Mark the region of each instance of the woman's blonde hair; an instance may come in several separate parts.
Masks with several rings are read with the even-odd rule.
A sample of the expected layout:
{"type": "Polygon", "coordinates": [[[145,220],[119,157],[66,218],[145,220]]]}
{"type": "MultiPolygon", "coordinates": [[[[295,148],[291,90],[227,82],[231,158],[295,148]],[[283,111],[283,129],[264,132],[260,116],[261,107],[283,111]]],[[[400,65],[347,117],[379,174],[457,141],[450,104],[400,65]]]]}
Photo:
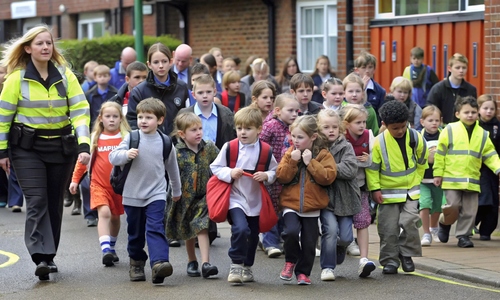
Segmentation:
{"type": "Polygon", "coordinates": [[[321,127],[322,123],[323,122],[325,118],[336,118],[338,122],[339,126],[339,134],[344,134],[345,130],[345,128],[341,118],[337,112],[332,109],[327,108],[327,109],[321,109],[317,116],[319,126],[321,127]]]}
{"type": "Polygon", "coordinates": [[[359,75],[353,72],[346,76],[342,81],[344,90],[345,91],[348,84],[351,83],[357,83],[361,88],[363,92],[363,99],[361,104],[365,104],[367,100],[367,97],[363,80],[362,79],[359,75]]]}
{"type": "Polygon", "coordinates": [[[349,104],[345,106],[340,110],[340,115],[344,123],[344,125],[346,125],[352,122],[357,118],[362,115],[368,117],[368,112],[364,106],[363,105],[353,104],[349,104]]]}
{"type": "Polygon", "coordinates": [[[122,107],[118,103],[110,101],[102,103],[99,113],[98,118],[95,120],[92,133],[93,139],[91,147],[91,152],[92,154],[97,147],[100,134],[104,131],[104,127],[103,123],[101,119],[103,113],[106,108],[114,108],[118,111],[120,118],[120,131],[122,139],[126,136],[127,133],[131,131],[131,129],[122,112],[122,107]]]}
{"type": "Polygon", "coordinates": [[[24,69],[31,58],[31,55],[26,52],[24,48],[26,46],[30,46],[33,40],[41,33],[47,32],[51,35],[51,39],[53,46],[52,56],[51,61],[57,65],[69,67],[68,63],[61,53],[61,51],[56,47],[51,30],[46,24],[41,24],[31,29],[19,38],[13,39],[6,43],[5,48],[2,53],[4,58],[0,61],[0,65],[7,67],[7,74],[11,73],[16,69],[24,69]]]}
{"type": "Polygon", "coordinates": [[[202,125],[202,122],[199,116],[192,112],[184,112],[177,115],[174,120],[174,128],[170,136],[174,136],[180,138],[179,133],[179,131],[184,132],[192,126],[197,124],[202,125]]]}
{"type": "Polygon", "coordinates": [[[312,137],[315,134],[317,134],[317,138],[313,142],[311,151],[314,157],[323,149],[327,149],[328,141],[326,137],[319,129],[318,123],[315,117],[311,115],[304,115],[297,118],[290,126],[290,132],[297,128],[306,133],[308,137],[312,137]]]}

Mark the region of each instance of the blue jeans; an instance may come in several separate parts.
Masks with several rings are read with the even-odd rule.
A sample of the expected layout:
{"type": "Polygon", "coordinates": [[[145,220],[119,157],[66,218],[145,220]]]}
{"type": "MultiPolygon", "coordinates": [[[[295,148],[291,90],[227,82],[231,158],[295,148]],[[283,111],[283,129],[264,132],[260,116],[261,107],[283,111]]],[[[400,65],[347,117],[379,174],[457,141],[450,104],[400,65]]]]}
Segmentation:
{"type": "Polygon", "coordinates": [[[259,239],[259,217],[250,217],[245,214],[241,208],[234,208],[229,210],[228,214],[231,225],[231,246],[228,252],[228,254],[231,259],[233,264],[243,264],[246,266],[252,266],[254,263],[256,251],[259,239]]]}
{"type": "Polygon", "coordinates": [[[145,261],[149,258],[144,249],[147,240],[151,268],[156,262],[169,262],[169,246],[165,234],[164,217],[165,205],[165,201],[161,200],[157,200],[144,207],[124,206],[124,209],[127,215],[127,223],[128,243],[127,248],[129,257],[137,261],[145,261]]]}
{"type": "Polygon", "coordinates": [[[22,207],[23,205],[23,194],[21,188],[19,184],[14,170],[12,166],[10,168],[10,174],[8,180],[8,205],[9,207],[18,206],[22,207]]]}
{"type": "Polygon", "coordinates": [[[321,228],[322,233],[321,240],[321,247],[320,264],[322,269],[328,268],[335,269],[336,265],[337,249],[337,245],[347,247],[353,240],[352,224],[353,226],[352,216],[336,216],[333,211],[323,209],[320,214],[321,228]]]}
{"type": "Polygon", "coordinates": [[[97,219],[98,215],[97,210],[91,210],[90,207],[90,180],[88,176],[85,176],[83,180],[81,181],[80,186],[81,196],[83,204],[84,216],[85,219],[97,219]]]}

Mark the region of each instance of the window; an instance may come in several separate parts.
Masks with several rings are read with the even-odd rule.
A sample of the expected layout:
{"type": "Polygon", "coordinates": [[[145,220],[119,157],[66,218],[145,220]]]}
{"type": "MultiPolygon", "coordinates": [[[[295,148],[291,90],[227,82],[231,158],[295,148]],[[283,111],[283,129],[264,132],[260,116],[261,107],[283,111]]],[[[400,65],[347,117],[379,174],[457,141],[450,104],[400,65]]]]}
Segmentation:
{"type": "Polygon", "coordinates": [[[408,16],[420,14],[466,11],[473,11],[484,10],[484,0],[377,0],[377,5],[376,18],[387,18],[403,16],[408,16]]]}
{"type": "Polygon", "coordinates": [[[326,55],[329,57],[331,64],[334,69],[337,67],[337,41],[338,37],[337,16],[337,1],[297,1],[297,57],[300,68],[304,73],[312,73],[315,69],[315,63],[317,58],[321,55],[326,55]]]}
{"type": "Polygon", "coordinates": [[[100,37],[104,35],[105,23],[105,17],[104,13],[83,13],[79,15],[78,28],[78,39],[82,39],[86,38],[90,39],[100,37]]]}

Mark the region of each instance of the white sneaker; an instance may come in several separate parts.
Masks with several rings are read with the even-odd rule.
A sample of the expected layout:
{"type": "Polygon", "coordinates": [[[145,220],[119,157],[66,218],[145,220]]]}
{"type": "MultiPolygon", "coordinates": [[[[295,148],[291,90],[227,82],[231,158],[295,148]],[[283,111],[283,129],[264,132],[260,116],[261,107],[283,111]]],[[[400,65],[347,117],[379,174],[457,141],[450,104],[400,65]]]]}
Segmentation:
{"type": "Polygon", "coordinates": [[[324,281],[334,281],[335,279],[335,277],[333,269],[329,268],[326,268],[322,270],[321,275],[321,280],[324,281]]]}
{"type": "Polygon", "coordinates": [[[364,278],[369,276],[373,270],[377,269],[376,268],[375,264],[371,261],[370,261],[366,258],[362,259],[360,261],[358,272],[359,277],[360,277],[364,278]]]}
{"type": "Polygon", "coordinates": [[[268,247],[265,252],[269,258],[276,258],[282,255],[282,254],[281,250],[275,247],[268,247]]]}
{"type": "Polygon", "coordinates": [[[347,253],[352,256],[360,256],[360,252],[359,247],[357,244],[355,240],[353,240],[353,241],[347,248],[347,253]]]}
{"type": "Polygon", "coordinates": [[[245,282],[253,282],[254,280],[253,271],[252,273],[251,267],[247,266],[244,266],[242,272],[242,281],[245,282]]]}
{"type": "Polygon", "coordinates": [[[317,248],[315,250],[315,255],[316,257],[320,257],[321,253],[321,250],[317,248]]]}
{"type": "Polygon", "coordinates": [[[430,230],[431,232],[431,234],[433,242],[440,242],[438,235],[438,230],[440,229],[436,228],[434,228],[430,230]]]}
{"type": "Polygon", "coordinates": [[[228,282],[235,283],[243,283],[243,279],[242,274],[243,270],[243,266],[238,264],[231,264],[228,278],[228,282]]]}
{"type": "Polygon", "coordinates": [[[426,246],[430,246],[432,242],[432,238],[431,234],[427,233],[424,233],[424,234],[421,240],[421,246],[425,247],[426,246]]]}

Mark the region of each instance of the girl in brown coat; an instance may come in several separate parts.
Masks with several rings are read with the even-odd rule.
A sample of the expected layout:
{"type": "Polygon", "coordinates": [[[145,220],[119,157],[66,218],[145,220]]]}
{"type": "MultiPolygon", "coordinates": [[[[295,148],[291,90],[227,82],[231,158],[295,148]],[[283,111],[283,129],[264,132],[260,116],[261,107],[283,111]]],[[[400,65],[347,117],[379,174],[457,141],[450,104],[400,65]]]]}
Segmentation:
{"type": "Polygon", "coordinates": [[[318,129],[317,120],[312,116],[301,116],[294,121],[290,128],[293,145],[286,152],[279,165],[276,173],[278,181],[284,185],[280,197],[280,204],[283,210],[284,229],[282,235],[284,242],[285,257],[286,261],[279,278],[290,281],[295,273],[299,285],[306,285],[311,283],[309,277],[314,263],[316,242],[319,234],[318,225],[318,218],[321,210],[328,205],[329,199],[326,188],[335,180],[337,172],[334,159],[328,150],[326,137],[318,129]]]}

